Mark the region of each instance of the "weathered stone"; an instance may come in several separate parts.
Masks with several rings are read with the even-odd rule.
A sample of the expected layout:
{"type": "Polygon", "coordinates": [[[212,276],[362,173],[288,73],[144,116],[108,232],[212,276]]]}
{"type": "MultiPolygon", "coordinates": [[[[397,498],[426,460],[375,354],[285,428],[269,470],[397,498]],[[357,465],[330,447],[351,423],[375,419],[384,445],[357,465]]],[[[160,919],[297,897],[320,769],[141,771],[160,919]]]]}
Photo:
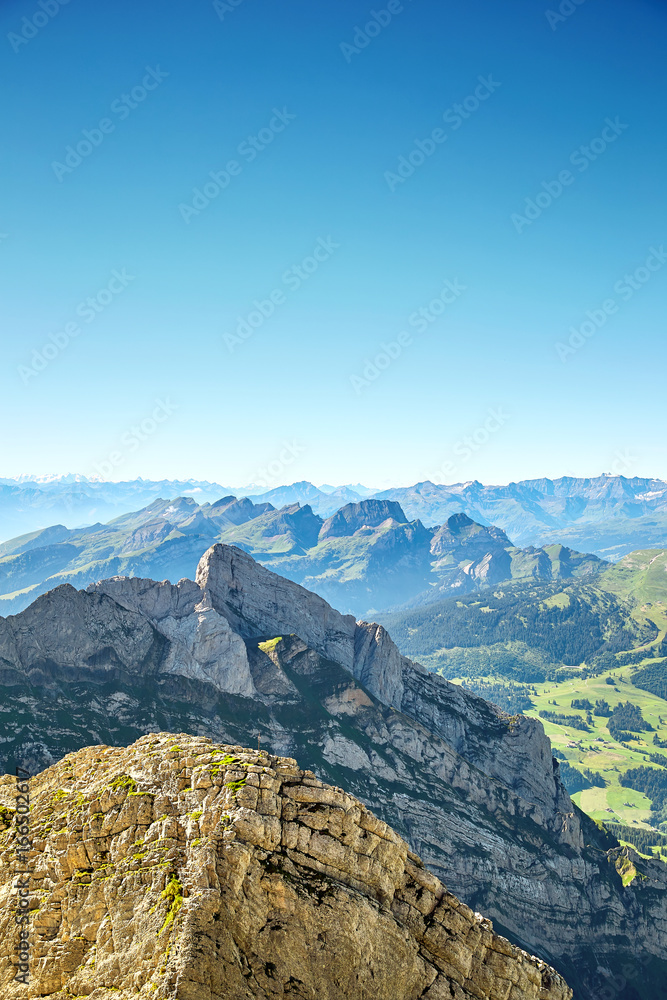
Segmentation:
{"type": "Polygon", "coordinates": [[[12,964],[17,945],[14,828],[0,834],[0,990],[3,1000],[43,997],[53,1000],[87,996],[95,1000],[134,1000],[137,996],[159,1000],[268,1000],[290,996],[315,1000],[571,1000],[571,992],[559,974],[491,932],[489,923],[458,902],[408,849],[407,844],[353,797],[319,782],[284,759],[246,750],[234,786],[208,790],[203,810],[196,790],[171,781],[197,748],[191,736],[149,735],[113,756],[113,767],[102,769],[106,747],[83,749],[31,779],[32,825],[63,823],[61,831],[44,834],[44,850],[31,856],[30,985],[16,984],[12,964]],[[100,803],[106,802],[110,832],[106,851],[76,868],[86,853],[74,817],[87,827],[100,803]],[[269,816],[246,804],[248,791],[258,795],[259,775],[265,780],[262,802],[269,801],[269,816]],[[489,946],[477,954],[468,941],[481,924],[487,929],[489,946]],[[64,794],[53,795],[63,785],[68,762],[76,775],[64,794]],[[146,795],[136,795],[123,780],[130,773],[146,795]],[[176,741],[181,750],[164,757],[164,750],[176,741]],[[415,907],[414,901],[426,898],[430,906],[415,907]],[[205,837],[198,832],[211,817],[205,837]]]}

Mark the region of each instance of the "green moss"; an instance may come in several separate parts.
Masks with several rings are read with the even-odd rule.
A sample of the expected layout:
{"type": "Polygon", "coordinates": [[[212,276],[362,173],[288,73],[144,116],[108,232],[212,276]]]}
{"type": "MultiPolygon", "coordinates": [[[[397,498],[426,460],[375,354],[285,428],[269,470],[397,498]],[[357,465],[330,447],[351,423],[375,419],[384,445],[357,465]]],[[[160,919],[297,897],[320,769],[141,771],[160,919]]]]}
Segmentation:
{"type": "Polygon", "coordinates": [[[203,814],[203,810],[196,810],[190,814],[191,818],[197,821],[200,819],[203,814]]]}
{"type": "Polygon", "coordinates": [[[169,900],[170,904],[168,912],[164,922],[159,932],[159,935],[173,923],[182,905],[183,900],[182,887],[180,880],[173,871],[165,888],[160,895],[163,900],[169,900]]]}
{"type": "Polygon", "coordinates": [[[0,823],[6,826],[10,826],[12,824],[14,815],[15,815],[15,810],[2,806],[0,806],[0,823]]]}
{"type": "Polygon", "coordinates": [[[126,789],[129,793],[136,792],[137,784],[134,779],[127,775],[120,775],[115,778],[109,783],[108,787],[114,790],[126,789]]]}
{"type": "Polygon", "coordinates": [[[229,767],[240,763],[239,758],[228,754],[223,757],[216,760],[212,761],[210,769],[210,774],[212,777],[221,773],[229,767]]]}
{"type": "Polygon", "coordinates": [[[247,781],[245,778],[236,781],[232,781],[225,783],[223,787],[228,788],[230,791],[235,792],[246,785],[247,781]]]}
{"type": "Polygon", "coordinates": [[[275,649],[277,645],[281,642],[283,638],[281,635],[270,640],[264,642],[258,643],[258,648],[264,652],[268,653],[275,649]]]}

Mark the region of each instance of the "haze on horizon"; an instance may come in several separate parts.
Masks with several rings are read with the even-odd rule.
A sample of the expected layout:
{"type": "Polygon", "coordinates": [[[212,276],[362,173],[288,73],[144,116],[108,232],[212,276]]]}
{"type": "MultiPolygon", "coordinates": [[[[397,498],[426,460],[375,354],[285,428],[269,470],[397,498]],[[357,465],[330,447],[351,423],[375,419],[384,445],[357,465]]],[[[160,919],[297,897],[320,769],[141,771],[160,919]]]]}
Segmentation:
{"type": "MultiPolygon", "coordinates": [[[[89,477],[75,473],[22,474],[12,477],[0,477],[0,483],[15,483],[20,486],[35,483],[48,487],[56,484],[60,486],[84,483],[103,485],[120,485],[139,482],[152,483],[190,483],[198,489],[205,485],[228,490],[237,495],[262,495],[274,490],[303,486],[311,486],[325,494],[341,489],[347,489],[358,492],[361,499],[389,489],[408,489],[429,483],[448,488],[465,487],[478,482],[482,487],[501,488],[521,483],[546,479],[552,482],[570,478],[595,482],[603,479],[652,480],[659,483],[667,483],[659,477],[649,476],[632,476],[616,471],[605,471],[594,476],[578,477],[566,475],[558,476],[530,477],[526,480],[512,479],[495,482],[472,479],[447,482],[443,481],[424,480],[411,482],[387,479],[383,484],[372,484],[350,481],[325,483],[308,479],[300,480],[286,478],[280,482],[270,478],[270,470],[264,470],[269,475],[265,479],[238,484],[221,477],[210,479],[197,477],[141,476],[129,478],[106,479],[100,476],[89,477]]],[[[196,490],[185,490],[183,496],[196,495],[196,490]]],[[[626,458],[619,456],[618,466],[625,464],[626,458]]]]}
{"type": "Polygon", "coordinates": [[[379,489],[425,481],[500,484],[532,478],[615,474],[667,478],[667,444],[655,413],[666,356],[663,321],[667,255],[662,242],[667,152],[658,122],[664,121],[666,17],[664,5],[644,0],[588,0],[566,17],[548,17],[549,5],[484,0],[435,8],[406,1],[374,7],[347,0],[325,7],[294,0],[288,17],[268,0],[241,3],[221,16],[220,4],[145,3],[131,11],[115,2],[94,7],[67,3],[38,31],[24,28],[32,7],[10,0],[0,10],[2,61],[11,96],[0,111],[6,151],[0,163],[4,199],[0,215],[2,352],[0,395],[4,428],[1,476],[62,469],[113,480],[197,478],[227,484],[252,484],[272,468],[267,488],[290,482],[367,483],[379,489]]]}

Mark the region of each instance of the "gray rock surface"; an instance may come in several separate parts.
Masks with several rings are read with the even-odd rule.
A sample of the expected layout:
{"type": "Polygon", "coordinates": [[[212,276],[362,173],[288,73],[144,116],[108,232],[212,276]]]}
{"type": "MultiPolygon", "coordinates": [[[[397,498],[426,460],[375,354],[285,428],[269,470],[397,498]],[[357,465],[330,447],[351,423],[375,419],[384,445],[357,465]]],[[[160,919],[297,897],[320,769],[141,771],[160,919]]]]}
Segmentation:
{"type": "Polygon", "coordinates": [[[241,635],[247,636],[287,634],[296,633],[310,646],[327,657],[351,670],[354,659],[354,637],[356,624],[352,615],[345,616],[334,610],[321,597],[262,567],[246,553],[232,546],[216,544],[203,555],[197,570],[196,581],[215,609],[225,615],[241,635]]]}

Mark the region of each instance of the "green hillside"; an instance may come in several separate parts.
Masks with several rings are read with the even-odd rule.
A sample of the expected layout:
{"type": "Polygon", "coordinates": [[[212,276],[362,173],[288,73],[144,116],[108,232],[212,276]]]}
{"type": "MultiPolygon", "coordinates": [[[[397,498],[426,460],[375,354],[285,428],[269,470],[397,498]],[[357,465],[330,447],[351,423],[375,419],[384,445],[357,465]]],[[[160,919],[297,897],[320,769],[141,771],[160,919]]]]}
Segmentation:
{"type": "Polygon", "coordinates": [[[642,550],[627,556],[589,583],[550,584],[518,583],[381,618],[403,653],[492,701],[511,714],[519,712],[541,719],[560,763],[563,779],[577,804],[597,821],[616,823],[635,831],[643,853],[664,851],[667,826],[667,550],[642,550]]]}
{"type": "Polygon", "coordinates": [[[642,647],[647,649],[661,637],[660,627],[645,615],[636,615],[630,603],[597,585],[530,582],[498,586],[482,593],[453,598],[420,609],[381,616],[382,620],[403,652],[447,676],[459,676],[461,661],[468,663],[467,677],[490,673],[488,668],[497,657],[503,667],[492,671],[517,680],[541,680],[566,677],[568,669],[585,667],[599,669],[606,662],[603,657],[642,647]]]}

